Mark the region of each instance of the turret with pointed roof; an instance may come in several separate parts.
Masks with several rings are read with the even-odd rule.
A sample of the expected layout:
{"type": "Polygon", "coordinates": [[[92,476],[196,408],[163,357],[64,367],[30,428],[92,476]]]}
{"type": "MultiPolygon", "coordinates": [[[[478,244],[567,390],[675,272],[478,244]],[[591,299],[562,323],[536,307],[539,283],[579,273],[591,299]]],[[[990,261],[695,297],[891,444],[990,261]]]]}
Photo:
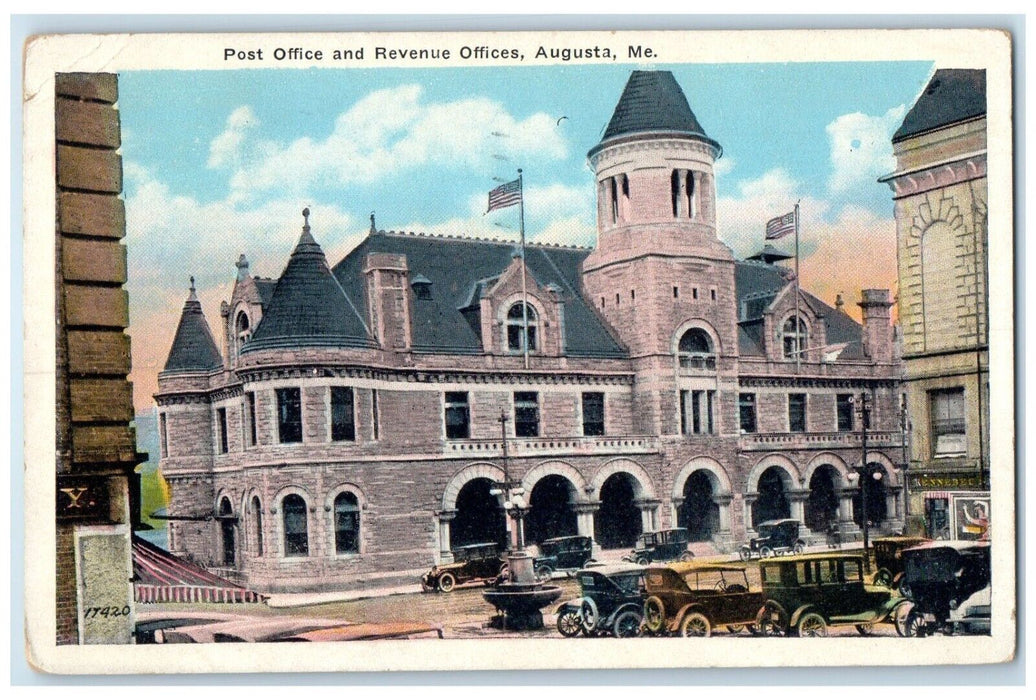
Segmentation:
{"type": "Polygon", "coordinates": [[[196,293],[193,275],[190,279],[189,295],[184,305],[178,327],[164,369],[164,373],[211,371],[222,367],[222,360],[196,293]]]}
{"type": "Polygon", "coordinates": [[[368,328],[357,307],[330,270],[323,250],[312,236],[308,219],[310,211],[307,207],[303,210],[304,222],[302,233],[285,269],[278,281],[261,321],[247,344],[243,347],[243,353],[272,348],[313,346],[328,347],[375,347],[368,328]]]}

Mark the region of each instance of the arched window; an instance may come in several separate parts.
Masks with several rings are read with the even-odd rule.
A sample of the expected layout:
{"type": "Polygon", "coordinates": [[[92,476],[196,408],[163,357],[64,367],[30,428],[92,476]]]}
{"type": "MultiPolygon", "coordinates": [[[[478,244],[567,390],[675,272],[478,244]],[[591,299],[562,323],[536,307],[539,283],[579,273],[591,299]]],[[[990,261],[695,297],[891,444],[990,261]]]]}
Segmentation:
{"type": "Polygon", "coordinates": [[[783,356],[787,359],[796,359],[801,357],[803,351],[806,347],[807,333],[807,327],[805,321],[799,317],[793,316],[786,320],[782,328],[782,338],[783,356]]]}
{"type": "Polygon", "coordinates": [[[237,340],[237,351],[239,352],[250,337],[251,333],[250,321],[246,311],[240,311],[236,317],[235,324],[235,336],[237,340]]]}
{"type": "Polygon", "coordinates": [[[255,534],[256,552],[257,556],[263,556],[263,541],[262,518],[262,511],[260,501],[257,495],[251,499],[251,512],[253,516],[254,530],[255,534]]]}
{"type": "Polygon", "coordinates": [[[678,347],[678,354],[680,367],[686,369],[715,369],[715,356],[710,336],[706,331],[700,328],[689,328],[680,339],[678,347]]]}
{"type": "Polygon", "coordinates": [[[220,500],[218,516],[222,538],[223,556],[223,565],[231,567],[235,565],[235,556],[236,552],[234,527],[235,523],[235,519],[232,511],[232,507],[228,498],[224,497],[220,500]]]}
{"type": "Polygon", "coordinates": [[[288,494],[282,501],[283,522],[284,530],[284,552],[286,557],[308,556],[308,535],[307,508],[305,500],[297,494],[288,494]]]}
{"type": "Polygon", "coordinates": [[[334,514],[335,548],[337,554],[355,553],[359,552],[360,518],[359,506],[357,498],[353,493],[343,492],[336,497],[334,503],[334,514]]]}
{"type": "Polygon", "coordinates": [[[529,304],[516,303],[510,308],[507,314],[507,340],[508,350],[512,352],[525,352],[526,346],[531,353],[537,350],[537,315],[535,309],[529,304]],[[523,305],[525,310],[523,315],[523,305]]]}

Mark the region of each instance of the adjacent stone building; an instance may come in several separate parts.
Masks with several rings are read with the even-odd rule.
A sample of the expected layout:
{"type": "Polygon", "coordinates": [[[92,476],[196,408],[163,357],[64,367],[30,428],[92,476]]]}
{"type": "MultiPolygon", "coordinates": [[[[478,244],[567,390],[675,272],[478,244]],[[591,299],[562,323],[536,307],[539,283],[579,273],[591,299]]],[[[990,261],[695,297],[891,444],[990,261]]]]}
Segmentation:
{"type": "Polygon", "coordinates": [[[906,395],[911,425],[910,466],[910,513],[924,516],[930,533],[939,536],[949,536],[951,493],[963,491],[981,491],[989,489],[989,439],[986,122],[985,71],[981,70],[937,70],[893,137],[897,171],[881,179],[892,187],[897,222],[900,290],[900,322],[902,327],[906,395]]]}
{"type": "Polygon", "coordinates": [[[683,525],[703,550],[729,551],[750,536],[759,521],[790,516],[805,522],[807,537],[820,538],[832,527],[853,538],[862,517],[853,466],[861,461],[858,398],[865,391],[872,399],[868,460],[880,478],[867,481],[871,519],[881,531],[899,530],[903,523],[898,358],[894,349],[888,290],[864,290],[862,327],[844,312],[803,291],[797,303],[784,255],[770,247],[748,260],[736,260],[716,231],[714,164],[722,149],[701,127],[671,73],[635,71],[629,79],[601,141],[589,152],[598,194],[598,243],[594,249],[532,244],[523,252],[512,242],[375,230],[332,268],[316,240],[307,210],[299,239],[278,280],[255,277],[242,255],[234,291],[222,308],[223,346],[216,341],[191,289],[157,393],[162,471],[171,486],[170,548],[264,591],[334,588],[417,574],[461,544],[504,539],[504,516],[490,490],[507,475],[525,488],[528,541],[566,534],[592,534],[604,549],[628,548],[642,531],[683,525]]]}

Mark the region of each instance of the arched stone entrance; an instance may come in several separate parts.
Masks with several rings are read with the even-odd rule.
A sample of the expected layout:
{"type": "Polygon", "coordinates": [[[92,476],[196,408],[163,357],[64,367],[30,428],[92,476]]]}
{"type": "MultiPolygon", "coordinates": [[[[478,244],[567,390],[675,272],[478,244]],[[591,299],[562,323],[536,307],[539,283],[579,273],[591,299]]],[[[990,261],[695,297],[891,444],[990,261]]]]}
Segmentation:
{"type": "Polygon", "coordinates": [[[690,541],[709,541],[719,529],[720,523],[719,512],[720,508],[715,497],[713,481],[710,473],[704,470],[699,470],[692,473],[685,482],[683,493],[683,502],[678,510],[677,525],[688,529],[690,541]]]}
{"type": "Polygon", "coordinates": [[[235,566],[236,560],[235,519],[234,521],[232,507],[229,498],[225,496],[220,499],[218,511],[221,534],[222,552],[221,562],[223,566],[231,567],[235,566]]]}
{"type": "Polygon", "coordinates": [[[773,466],[766,469],[759,477],[757,491],[758,495],[752,507],[752,520],[753,528],[760,523],[770,520],[791,517],[791,508],[789,476],[784,470],[777,466],[773,466]]]}
{"type": "Polygon", "coordinates": [[[812,532],[823,533],[827,532],[833,523],[837,523],[839,519],[840,484],[842,480],[840,475],[834,465],[824,464],[814,468],[808,484],[809,495],[805,505],[805,524],[812,532]]]}
{"type": "Polygon", "coordinates": [[[636,503],[639,487],[637,480],[626,472],[617,472],[608,477],[600,488],[600,505],[595,518],[595,539],[603,549],[631,548],[643,530],[641,510],[636,503]]]}
{"type": "Polygon", "coordinates": [[[566,478],[558,474],[548,474],[536,481],[529,495],[529,511],[525,518],[525,538],[527,543],[534,544],[550,538],[577,534],[577,514],[573,505],[577,499],[575,486],[566,478]]]}
{"type": "Polygon", "coordinates": [[[491,479],[484,477],[479,477],[469,481],[462,486],[456,497],[455,513],[450,528],[450,548],[455,549],[461,546],[484,542],[494,542],[506,547],[506,518],[497,497],[490,494],[493,483],[491,479]]]}

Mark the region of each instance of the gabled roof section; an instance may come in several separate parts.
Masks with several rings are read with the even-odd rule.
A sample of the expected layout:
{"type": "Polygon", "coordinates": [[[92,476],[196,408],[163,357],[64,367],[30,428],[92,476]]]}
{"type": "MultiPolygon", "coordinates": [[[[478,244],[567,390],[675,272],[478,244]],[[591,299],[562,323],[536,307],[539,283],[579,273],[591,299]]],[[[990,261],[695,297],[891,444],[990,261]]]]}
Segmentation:
{"type": "MultiPolygon", "coordinates": [[[[372,253],[405,254],[411,276],[421,275],[430,280],[430,300],[415,300],[413,308],[412,342],[415,350],[444,353],[477,354],[483,351],[482,342],[461,310],[477,308],[479,300],[513,261],[514,242],[460,237],[430,236],[380,231],[371,233],[334,268],[334,275],[362,311],[366,311],[363,268],[367,256],[372,253]]],[[[580,294],[580,266],[590,249],[530,244],[527,248],[527,262],[531,276],[542,286],[553,283],[560,288],[559,298],[564,302],[564,350],[567,355],[590,357],[627,357],[627,353],[580,294]]]]}
{"type": "Polygon", "coordinates": [[[306,218],[302,233],[285,269],[277,282],[261,320],[251,338],[243,347],[242,352],[281,347],[375,347],[361,313],[332,273],[321,248],[310,233],[308,208],[302,213],[306,218]]]}
{"type": "Polygon", "coordinates": [[[614,138],[637,133],[670,132],[699,137],[718,146],[709,138],[693,113],[683,92],[672,73],[668,71],[633,71],[624,89],[602,138],[602,143],[614,138]]]}
{"type": "Polygon", "coordinates": [[[188,299],[184,305],[178,327],[163,372],[188,372],[211,371],[222,367],[222,359],[204,315],[200,302],[197,297],[192,276],[188,299]]]}
{"type": "Polygon", "coordinates": [[[938,69],[922,93],[906,115],[902,124],[892,137],[893,143],[952,124],[986,115],[986,70],[958,69],[938,69]]]}

